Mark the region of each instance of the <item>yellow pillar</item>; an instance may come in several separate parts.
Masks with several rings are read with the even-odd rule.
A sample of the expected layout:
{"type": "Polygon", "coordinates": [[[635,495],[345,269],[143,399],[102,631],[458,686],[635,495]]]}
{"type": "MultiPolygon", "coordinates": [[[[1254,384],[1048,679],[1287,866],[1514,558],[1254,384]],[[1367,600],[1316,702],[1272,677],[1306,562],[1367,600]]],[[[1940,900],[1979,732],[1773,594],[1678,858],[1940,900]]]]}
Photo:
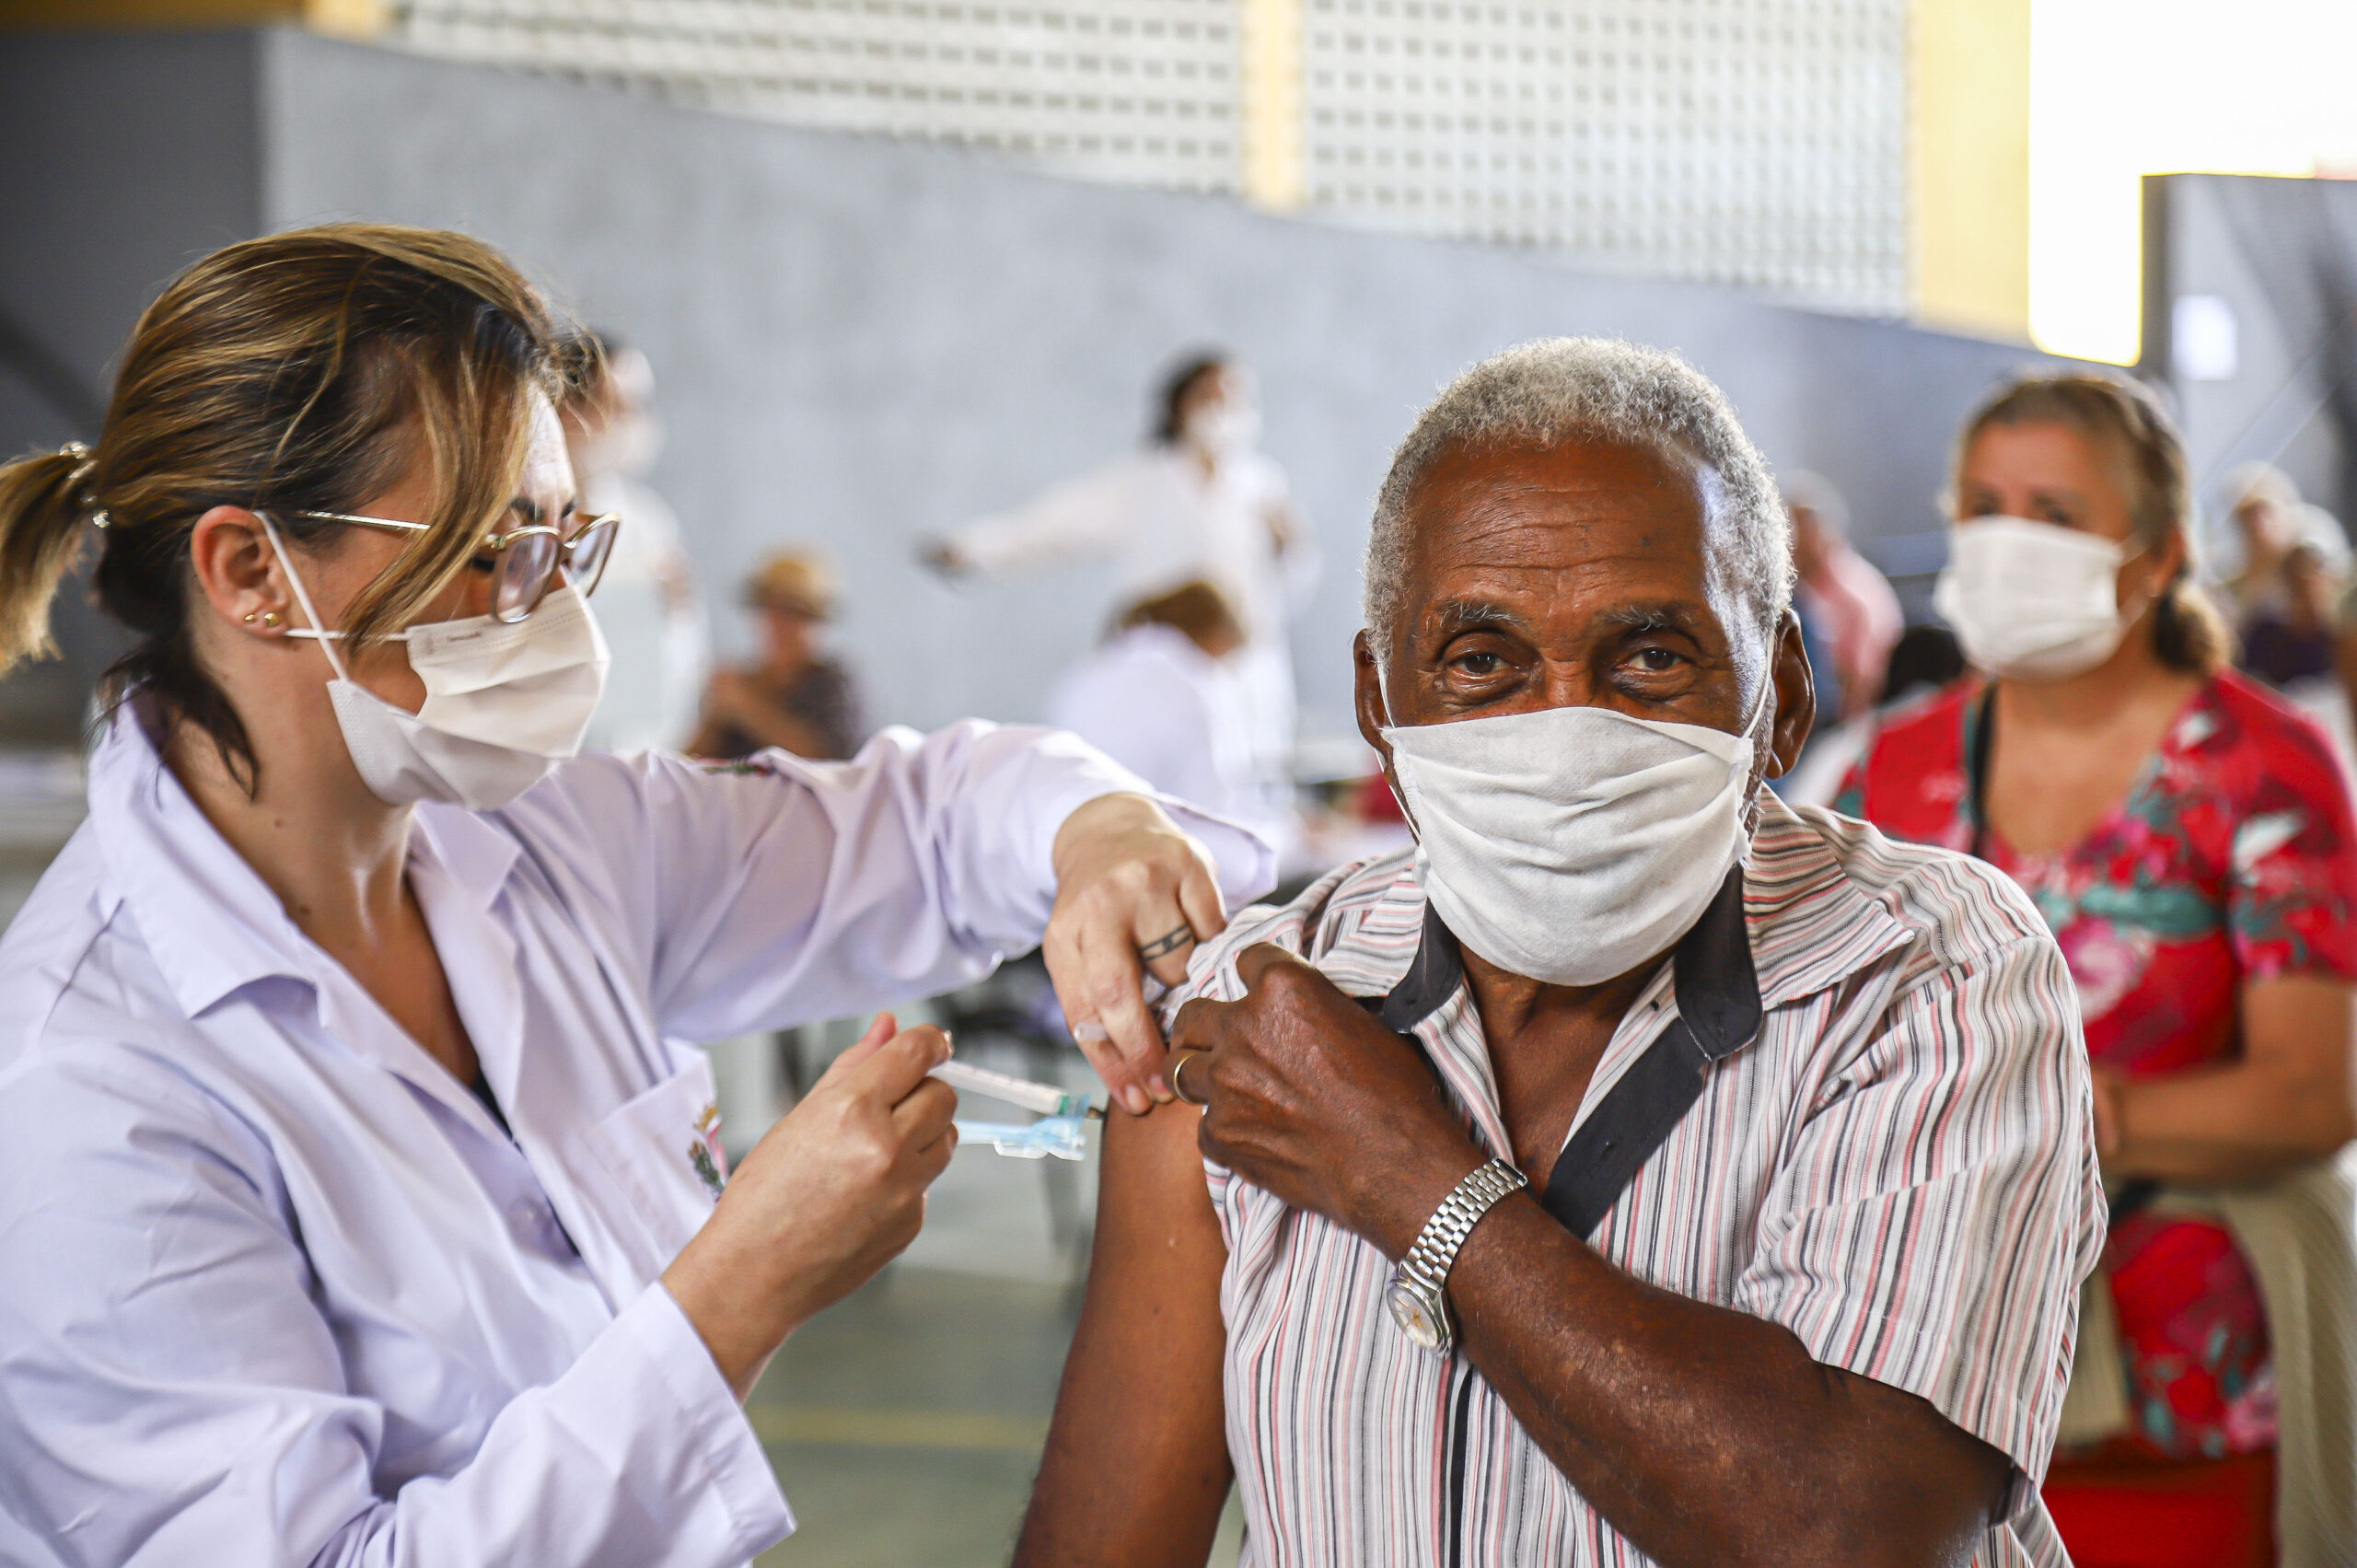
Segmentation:
{"type": "Polygon", "coordinates": [[[1241,188],[1246,200],[1267,210],[1297,210],[1306,201],[1303,29],[1305,0],[1239,0],[1238,16],[1241,188]]]}
{"type": "Polygon", "coordinates": [[[1926,325],[2013,340],[2027,341],[2029,292],[2029,84],[2032,0],[1913,0],[1910,20],[1910,274],[1914,315],[1926,325]]]}
{"type": "Polygon", "coordinates": [[[349,37],[371,37],[381,31],[389,18],[389,0],[0,0],[0,28],[188,28],[240,26],[279,22],[298,22],[320,31],[349,37]]]}

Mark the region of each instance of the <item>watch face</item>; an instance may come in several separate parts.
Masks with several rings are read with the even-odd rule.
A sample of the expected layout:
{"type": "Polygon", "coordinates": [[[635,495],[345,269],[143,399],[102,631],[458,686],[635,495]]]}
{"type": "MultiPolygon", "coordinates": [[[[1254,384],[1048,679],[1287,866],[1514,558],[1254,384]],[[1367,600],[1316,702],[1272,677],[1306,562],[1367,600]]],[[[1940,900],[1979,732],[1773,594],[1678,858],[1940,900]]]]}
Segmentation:
{"type": "Polygon", "coordinates": [[[1413,1343],[1427,1350],[1439,1348],[1445,1337],[1434,1304],[1403,1280],[1395,1279],[1388,1285],[1386,1295],[1387,1304],[1395,1321],[1413,1343]]]}

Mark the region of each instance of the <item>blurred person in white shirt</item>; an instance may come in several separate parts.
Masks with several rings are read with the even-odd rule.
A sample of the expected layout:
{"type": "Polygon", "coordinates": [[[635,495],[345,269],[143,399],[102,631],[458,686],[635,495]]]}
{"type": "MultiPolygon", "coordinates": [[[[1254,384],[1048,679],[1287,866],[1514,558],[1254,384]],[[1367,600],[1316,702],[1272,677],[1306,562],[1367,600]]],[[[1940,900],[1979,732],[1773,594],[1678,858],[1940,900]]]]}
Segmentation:
{"type": "Polygon", "coordinates": [[[1290,610],[1306,596],[1318,575],[1316,541],[1295,505],[1283,469],[1260,450],[1260,408],[1257,377],[1225,353],[1209,352],[1188,358],[1171,370],[1156,400],[1148,445],[1055,487],[1011,510],[980,519],[926,546],[924,560],[947,575],[1000,575],[1084,560],[1111,562],[1117,572],[1116,603],[1128,603],[1197,577],[1215,586],[1233,606],[1245,640],[1233,656],[1247,703],[1256,766],[1271,784],[1290,775],[1295,692],[1285,629],[1290,610]]]}
{"type": "Polygon", "coordinates": [[[1781,488],[1791,520],[1794,565],[1799,575],[1798,595],[1805,619],[1820,626],[1834,653],[1837,702],[1827,704],[1835,717],[1851,720],[1870,711],[1881,698],[1887,663],[1905,624],[1898,598],[1882,574],[1849,543],[1847,502],[1829,480],[1802,470],[1787,477],[1781,488]]]}
{"type": "Polygon", "coordinates": [[[1048,722],[1076,734],[1169,796],[1250,827],[1283,849],[1299,837],[1296,818],[1281,793],[1268,787],[1254,765],[1248,697],[1233,661],[1246,638],[1233,609],[1217,587],[1198,578],[1137,602],[1121,613],[1106,641],[1063,676],[1049,699],[1048,722]]]}
{"type": "Polygon", "coordinates": [[[644,480],[663,448],[664,430],[654,402],[655,374],[644,352],[599,332],[576,389],[562,411],[568,451],[585,507],[625,517],[600,584],[599,621],[614,657],[607,687],[586,738],[589,749],[621,752],[679,748],[697,723],[700,698],[711,663],[710,626],[675,511],[644,480]]]}

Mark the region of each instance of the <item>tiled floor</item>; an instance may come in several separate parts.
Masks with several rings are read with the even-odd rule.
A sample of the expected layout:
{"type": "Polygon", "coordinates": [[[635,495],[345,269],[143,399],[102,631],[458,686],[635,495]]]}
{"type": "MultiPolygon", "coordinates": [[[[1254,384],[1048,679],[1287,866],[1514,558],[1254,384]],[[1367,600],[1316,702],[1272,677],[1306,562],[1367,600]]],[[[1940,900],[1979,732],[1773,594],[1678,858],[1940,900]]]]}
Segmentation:
{"type": "MultiPolygon", "coordinates": [[[[789,1343],[754,1394],[749,1410],[801,1522],[797,1534],[760,1559],[760,1568],[990,1568],[1006,1562],[1029,1490],[1072,1327],[1070,1293],[1061,1284],[900,1265],[813,1323],[789,1343]]],[[[1241,1537],[1233,1505],[1213,1562],[1234,1563],[1241,1537]]]]}

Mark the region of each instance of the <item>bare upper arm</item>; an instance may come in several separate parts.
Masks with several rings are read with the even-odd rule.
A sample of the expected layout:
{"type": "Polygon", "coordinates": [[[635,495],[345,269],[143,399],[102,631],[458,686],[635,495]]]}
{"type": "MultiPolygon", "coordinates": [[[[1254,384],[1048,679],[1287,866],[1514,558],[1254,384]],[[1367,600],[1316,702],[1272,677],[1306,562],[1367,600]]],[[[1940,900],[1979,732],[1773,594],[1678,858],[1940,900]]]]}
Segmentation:
{"type": "Polygon", "coordinates": [[[2240,1000],[2245,1062],[2280,1079],[2288,1124],[2282,1130],[2320,1155],[2333,1151],[2357,1134],[2357,1105],[2352,1105],[2351,1052],[2357,1039],[2357,993],[2347,981],[2327,975],[2296,973],[2245,985],[2240,1000]]]}
{"type": "Polygon", "coordinates": [[[1015,1560],[1019,1568],[1105,1564],[1201,1568],[1208,1554],[1232,1475],[1225,1447],[1222,1375],[1225,1333],[1219,1308],[1219,1283],[1225,1255],[1195,1141],[1200,1114],[1190,1106],[1171,1103],[1141,1119],[1116,1114],[1106,1126],[1094,1252],[1080,1321],[1060,1388],[1054,1420],[1015,1560]]]}

